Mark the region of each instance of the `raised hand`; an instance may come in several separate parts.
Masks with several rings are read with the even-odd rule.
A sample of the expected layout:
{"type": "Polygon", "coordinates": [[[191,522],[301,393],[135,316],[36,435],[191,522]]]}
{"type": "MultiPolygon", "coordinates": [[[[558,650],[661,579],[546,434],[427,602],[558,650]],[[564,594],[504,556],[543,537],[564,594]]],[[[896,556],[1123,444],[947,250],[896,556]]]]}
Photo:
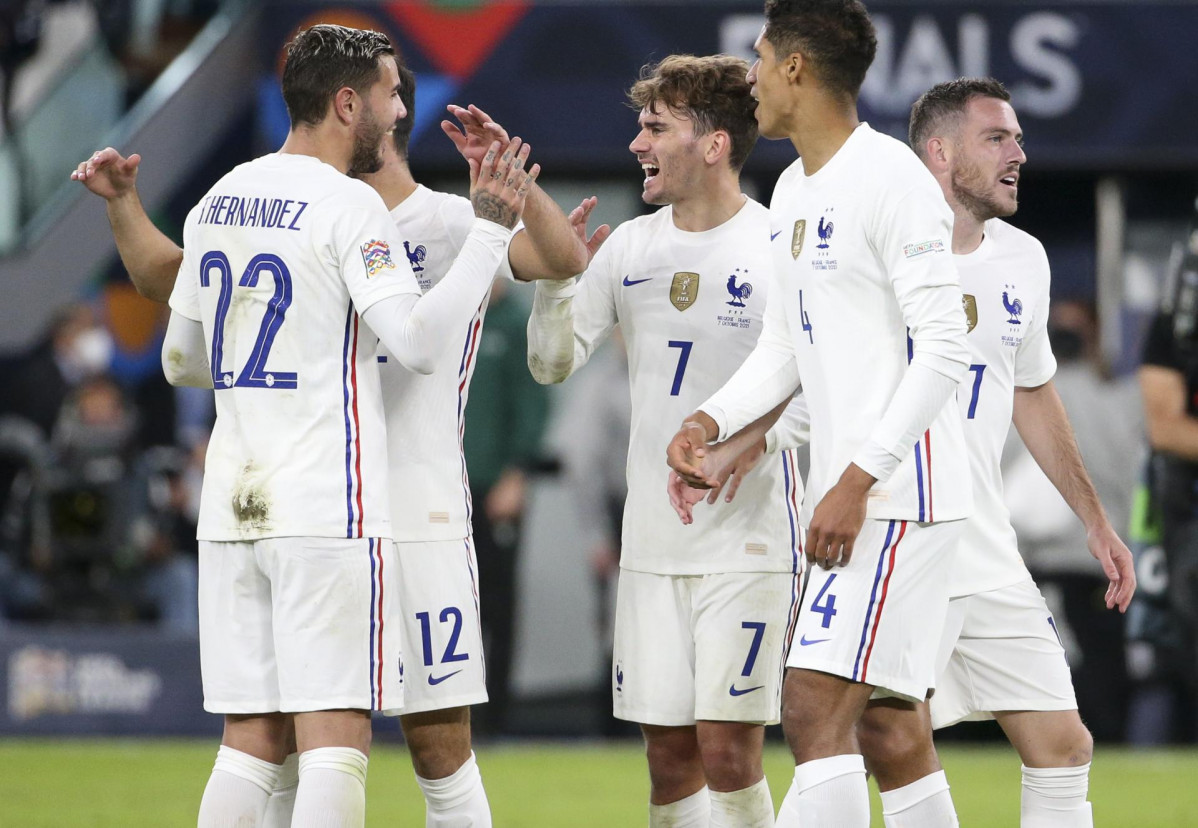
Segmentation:
{"type": "Polygon", "coordinates": [[[523,211],[528,193],[540,170],[540,166],[536,164],[527,172],[524,168],[532,147],[524,144],[518,136],[503,149],[499,141],[493,141],[480,162],[467,157],[470,170],[470,197],[476,216],[497,223],[511,230],[517,224],[523,211]]]}
{"type": "Polygon", "coordinates": [[[597,204],[597,198],[593,196],[584,199],[568,216],[568,220],[575,233],[585,246],[587,253],[587,261],[588,265],[612,231],[611,225],[603,224],[596,228],[594,233],[588,236],[587,231],[587,223],[592,212],[597,204]]]}
{"type": "Polygon", "coordinates": [[[71,180],[79,181],[90,191],[107,200],[118,198],[134,191],[138,169],[141,159],[140,154],[134,154],[126,159],[118,151],[111,147],[106,147],[79,164],[70,176],[71,180]]]}
{"type": "Polygon", "coordinates": [[[507,132],[478,107],[471,105],[467,108],[451,104],[446,107],[451,115],[458,120],[459,124],[444,119],[441,123],[442,130],[450,139],[463,157],[480,163],[493,142],[498,141],[502,147],[510,143],[507,132]]]}

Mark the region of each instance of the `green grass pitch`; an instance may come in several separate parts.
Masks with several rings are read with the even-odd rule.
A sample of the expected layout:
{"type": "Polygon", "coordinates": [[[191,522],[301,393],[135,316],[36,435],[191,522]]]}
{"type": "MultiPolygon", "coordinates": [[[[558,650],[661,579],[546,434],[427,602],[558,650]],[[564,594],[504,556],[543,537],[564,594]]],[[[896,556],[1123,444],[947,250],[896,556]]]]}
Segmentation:
{"type": "MultiPolygon", "coordinates": [[[[121,828],[194,826],[197,807],[217,746],[207,741],[9,740],[0,742],[0,825],[4,828],[121,828]]],[[[570,743],[516,743],[479,746],[478,752],[497,828],[644,826],[647,822],[647,778],[640,746],[635,741],[604,744],[570,743]]],[[[1198,825],[1198,751],[1137,751],[1099,747],[1092,773],[1090,795],[1098,828],[1169,828],[1198,825]]],[[[962,824],[971,828],[1018,827],[1019,761],[1006,747],[969,748],[952,745],[941,750],[962,824]]],[[[371,757],[367,826],[423,826],[423,805],[403,748],[379,744],[371,757]]],[[[789,755],[782,746],[769,745],[765,764],[776,802],[784,794],[793,770],[789,755]]],[[[883,825],[875,797],[873,826],[883,825]]]]}

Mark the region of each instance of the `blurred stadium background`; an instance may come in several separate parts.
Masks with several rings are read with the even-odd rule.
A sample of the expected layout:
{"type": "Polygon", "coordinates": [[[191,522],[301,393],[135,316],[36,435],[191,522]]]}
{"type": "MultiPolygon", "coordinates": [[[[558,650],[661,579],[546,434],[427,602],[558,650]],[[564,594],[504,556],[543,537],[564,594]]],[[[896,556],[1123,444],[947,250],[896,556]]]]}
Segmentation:
{"type": "MultiPolygon", "coordinates": [[[[164,309],[136,296],[115,254],[101,202],[67,179],[76,164],[106,144],[144,156],[139,189],[157,224],[176,239],[189,207],[231,166],[277,148],[288,126],[278,86],[281,47],[297,27],[324,20],[388,31],[419,78],[411,165],[419,181],[437,189],[465,192],[465,168],[437,126],[447,103],[476,103],[533,145],[545,189],[568,209],[586,195],[599,195],[598,221],[615,224],[640,213],[640,171],[627,150],[636,119],[622,97],[642,64],[675,52],[748,54],[762,21],[759,0],[343,3],[193,0],[4,0],[0,5],[3,134],[0,151],[0,561],[0,826],[185,825],[193,819],[220,723],[202,712],[193,613],[195,500],[210,405],[204,394],[175,393],[157,368],[164,309]]],[[[1028,141],[1020,210],[1013,222],[1043,240],[1054,268],[1053,303],[1095,313],[1098,325],[1059,319],[1062,389],[1095,480],[1119,529],[1127,525],[1145,441],[1134,376],[1147,321],[1170,294],[1198,196],[1197,4],[1180,0],[995,0],[985,5],[949,0],[874,0],[880,52],[861,95],[862,116],[876,127],[904,137],[908,106],[928,85],[960,75],[993,74],[1009,86],[1028,141]]],[[[647,785],[635,735],[608,716],[607,635],[622,463],[620,355],[613,350],[569,385],[549,390],[540,443],[489,463],[525,481],[523,507],[495,521],[515,572],[513,586],[483,583],[483,601],[514,613],[509,660],[499,617],[490,643],[510,666],[510,701],[480,715],[480,756],[500,826],[643,824],[647,785]]],[[[1101,585],[1076,528],[1013,442],[1008,480],[1026,554],[1062,626],[1084,717],[1100,741],[1091,788],[1098,825],[1198,825],[1196,699],[1182,692],[1157,643],[1100,606],[1101,585]]],[[[1018,759],[998,748],[993,726],[955,728],[942,739],[963,825],[1014,825],[1018,807],[1018,759]]],[[[370,824],[420,823],[421,804],[393,725],[385,722],[372,771],[370,824]]],[[[791,147],[761,142],[744,173],[745,190],[765,203],[791,147]]],[[[786,752],[775,740],[768,761],[774,792],[780,798],[790,774],[786,752]]],[[[1154,599],[1153,556],[1141,569],[1141,607],[1154,599]]],[[[498,398],[474,405],[498,412],[540,411],[498,398]]]]}

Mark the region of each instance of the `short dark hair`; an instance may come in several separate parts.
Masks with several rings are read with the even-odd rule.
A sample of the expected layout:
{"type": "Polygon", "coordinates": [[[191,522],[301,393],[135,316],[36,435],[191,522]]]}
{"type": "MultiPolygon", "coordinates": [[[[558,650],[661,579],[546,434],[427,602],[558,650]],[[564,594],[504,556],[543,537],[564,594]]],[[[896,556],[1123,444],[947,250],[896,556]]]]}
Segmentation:
{"type": "Polygon", "coordinates": [[[406,163],[408,159],[410,138],[414,127],[415,109],[416,78],[414,72],[401,62],[397,60],[397,65],[400,81],[399,95],[406,111],[406,115],[396,122],[393,133],[394,144],[398,154],[406,163]]]}
{"type": "Polygon", "coordinates": [[[811,62],[815,74],[825,88],[832,93],[855,100],[876,53],[877,45],[876,33],[864,5],[858,0],[765,0],[766,27],[763,34],[773,47],[779,59],[796,52],[811,62]]]}
{"type": "Polygon", "coordinates": [[[946,128],[948,119],[959,119],[964,113],[970,101],[976,98],[992,98],[1008,102],[1012,99],[1006,88],[996,79],[986,78],[961,78],[935,85],[921,96],[913,105],[911,110],[908,136],[911,147],[921,159],[926,161],[926,144],[937,132],[946,128]]]}
{"type": "Polygon", "coordinates": [[[381,56],[395,54],[394,46],[386,35],[372,30],[363,30],[328,24],[319,24],[298,32],[287,46],[282,81],[283,96],[293,126],[319,124],[325,117],[330,102],[339,88],[350,87],[361,94],[379,78],[381,56]]]}
{"type": "Polygon", "coordinates": [[[727,55],[698,57],[691,55],[671,55],[654,64],[648,64],[641,68],[639,79],[627,93],[631,107],[651,110],[659,103],[692,121],[696,135],[707,135],[718,130],[726,131],[732,140],[728,161],[735,172],[742,168],[758,137],[758,125],[754,114],[756,106],[747,80],[748,64],[743,59],[727,55]]]}

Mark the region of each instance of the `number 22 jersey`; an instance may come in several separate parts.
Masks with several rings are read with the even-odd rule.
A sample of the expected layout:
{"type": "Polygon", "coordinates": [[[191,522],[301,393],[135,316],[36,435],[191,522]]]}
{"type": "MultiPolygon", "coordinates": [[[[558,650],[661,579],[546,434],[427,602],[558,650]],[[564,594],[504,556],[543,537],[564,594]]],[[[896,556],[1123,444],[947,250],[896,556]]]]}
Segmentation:
{"type": "Polygon", "coordinates": [[[310,156],[274,153],[239,166],[224,176],[189,214],[184,229],[184,258],[170,302],[172,310],[203,325],[215,390],[217,418],[207,452],[198,531],[201,541],[242,541],[287,536],[391,538],[383,409],[376,358],[378,340],[359,315],[380,299],[420,291],[381,198],[369,186],[310,156]]]}

